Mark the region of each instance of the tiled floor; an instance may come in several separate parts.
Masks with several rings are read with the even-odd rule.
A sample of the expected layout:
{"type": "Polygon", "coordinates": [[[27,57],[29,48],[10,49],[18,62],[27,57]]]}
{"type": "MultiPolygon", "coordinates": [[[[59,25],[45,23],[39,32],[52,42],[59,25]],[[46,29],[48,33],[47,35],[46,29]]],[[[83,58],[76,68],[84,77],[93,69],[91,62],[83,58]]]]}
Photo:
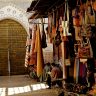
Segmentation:
{"type": "Polygon", "coordinates": [[[58,96],[57,94],[57,92],[58,94],[57,89],[46,89],[48,86],[47,85],[43,83],[37,82],[36,81],[29,78],[28,76],[24,75],[17,75],[15,76],[0,76],[0,96],[58,96]]]}

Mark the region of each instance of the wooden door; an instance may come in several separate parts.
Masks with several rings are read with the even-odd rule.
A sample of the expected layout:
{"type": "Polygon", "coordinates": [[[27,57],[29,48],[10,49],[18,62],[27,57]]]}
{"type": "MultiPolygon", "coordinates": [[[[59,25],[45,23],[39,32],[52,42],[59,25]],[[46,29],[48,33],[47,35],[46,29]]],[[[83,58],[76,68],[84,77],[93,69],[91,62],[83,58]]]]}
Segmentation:
{"type": "MultiPolygon", "coordinates": [[[[7,74],[11,75],[15,75],[19,74],[20,75],[25,74],[26,71],[25,70],[24,61],[25,63],[24,59],[25,61],[25,50],[26,52],[25,48],[26,49],[25,47],[27,34],[25,30],[22,26],[22,25],[15,21],[13,20],[7,19],[2,21],[1,20],[0,25],[2,25],[4,29],[2,29],[1,31],[1,27],[0,28],[1,32],[0,33],[0,34],[3,39],[4,36],[6,42],[2,45],[4,45],[6,46],[6,50],[5,48],[6,51],[1,50],[3,49],[0,50],[3,60],[4,61],[0,62],[0,70],[1,70],[4,72],[0,75],[9,75],[7,74]],[[3,65],[7,68],[2,69],[1,67],[3,65]],[[4,53],[1,52],[6,52],[5,54],[6,54],[4,58],[4,54],[4,53]],[[7,34],[3,36],[1,34],[3,33],[2,32],[4,33],[3,34],[7,34]],[[6,69],[6,73],[5,71],[4,69],[6,69]],[[2,24],[3,21],[3,26],[2,24]],[[3,31],[2,31],[2,30],[5,30],[3,31]],[[6,60],[5,58],[6,56],[6,60]]],[[[2,44],[1,39],[0,42],[2,44]]],[[[0,47],[1,49],[1,45],[0,47]]]]}
{"type": "Polygon", "coordinates": [[[8,75],[9,74],[8,69],[8,63],[7,65],[8,61],[8,30],[7,29],[8,25],[6,21],[1,21],[0,24],[0,75],[8,75]]]}

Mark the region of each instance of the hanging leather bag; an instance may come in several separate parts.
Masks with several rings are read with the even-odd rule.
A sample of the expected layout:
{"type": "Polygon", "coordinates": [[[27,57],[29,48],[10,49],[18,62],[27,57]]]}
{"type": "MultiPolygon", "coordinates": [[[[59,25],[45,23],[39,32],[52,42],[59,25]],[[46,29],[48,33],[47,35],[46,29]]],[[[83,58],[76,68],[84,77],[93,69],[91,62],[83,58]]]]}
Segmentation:
{"type": "Polygon", "coordinates": [[[96,12],[96,0],[91,4],[93,4],[93,8],[96,12]]]}
{"type": "Polygon", "coordinates": [[[95,13],[92,6],[92,1],[89,1],[87,0],[86,4],[85,15],[85,24],[95,24],[95,13]]]}
{"type": "Polygon", "coordinates": [[[67,36],[70,36],[72,34],[70,33],[69,32],[69,11],[68,0],[67,2],[66,0],[65,5],[64,18],[64,20],[62,22],[63,33],[62,36],[62,41],[66,41],[67,40],[67,36]]]}
{"type": "Polygon", "coordinates": [[[42,35],[41,42],[42,48],[46,48],[47,47],[46,36],[44,29],[43,17],[41,20],[42,31],[42,35]]]}
{"type": "Polygon", "coordinates": [[[80,5],[78,4],[79,0],[77,0],[77,3],[76,8],[72,11],[74,11],[73,16],[73,25],[79,27],[80,25],[80,14],[79,16],[80,10],[80,5]]]}
{"type": "Polygon", "coordinates": [[[62,41],[61,38],[60,33],[61,32],[57,30],[56,33],[58,34],[56,34],[54,42],[57,47],[59,46],[62,41]]]}
{"type": "Polygon", "coordinates": [[[86,42],[84,42],[85,40],[82,40],[81,45],[78,49],[78,57],[81,58],[92,58],[93,56],[92,48],[91,47],[90,41],[87,37],[86,39],[86,42]]]}
{"type": "Polygon", "coordinates": [[[54,42],[57,47],[59,46],[61,42],[62,42],[60,33],[59,28],[59,17],[58,10],[57,8],[56,20],[56,29],[57,27],[56,31],[56,35],[54,39],[54,42]]]}

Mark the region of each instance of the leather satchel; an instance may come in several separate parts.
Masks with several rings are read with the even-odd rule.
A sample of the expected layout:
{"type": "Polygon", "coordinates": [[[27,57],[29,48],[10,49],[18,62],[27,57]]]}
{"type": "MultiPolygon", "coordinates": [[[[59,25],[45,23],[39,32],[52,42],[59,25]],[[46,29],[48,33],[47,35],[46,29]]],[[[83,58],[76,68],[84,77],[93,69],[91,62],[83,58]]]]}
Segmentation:
{"type": "Polygon", "coordinates": [[[80,47],[78,50],[79,54],[78,54],[80,58],[89,58],[90,56],[90,47],[88,46],[82,46],[84,47],[80,47]]]}
{"type": "Polygon", "coordinates": [[[61,31],[56,31],[57,34],[56,35],[54,41],[55,45],[58,47],[62,41],[61,39],[60,32],[61,31]]]}
{"type": "Polygon", "coordinates": [[[90,42],[87,37],[87,42],[85,44],[84,42],[80,44],[82,45],[78,48],[78,57],[81,58],[92,58],[93,57],[93,53],[90,42]]]}

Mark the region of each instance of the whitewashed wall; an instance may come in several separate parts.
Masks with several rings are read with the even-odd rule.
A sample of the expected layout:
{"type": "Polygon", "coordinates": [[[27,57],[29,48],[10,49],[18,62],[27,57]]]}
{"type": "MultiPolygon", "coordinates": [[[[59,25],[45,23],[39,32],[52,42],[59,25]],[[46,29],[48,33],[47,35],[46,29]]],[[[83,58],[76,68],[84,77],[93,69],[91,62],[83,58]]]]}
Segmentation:
{"type": "Polygon", "coordinates": [[[29,29],[28,16],[27,18],[26,12],[25,12],[22,10],[16,7],[15,5],[10,4],[6,6],[5,6],[0,9],[0,20],[7,19],[12,19],[18,22],[24,27],[28,34],[29,29]]]}

